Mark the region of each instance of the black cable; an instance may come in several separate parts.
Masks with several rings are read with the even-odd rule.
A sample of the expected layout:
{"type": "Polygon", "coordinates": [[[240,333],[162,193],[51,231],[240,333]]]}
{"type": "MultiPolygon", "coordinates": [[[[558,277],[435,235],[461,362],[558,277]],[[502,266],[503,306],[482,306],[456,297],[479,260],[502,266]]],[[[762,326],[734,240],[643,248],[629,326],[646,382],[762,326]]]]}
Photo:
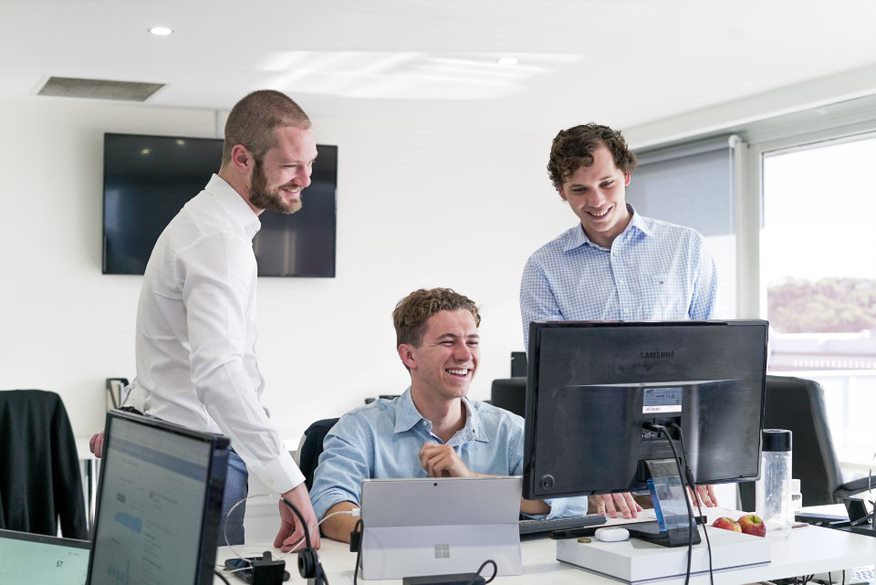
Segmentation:
{"type": "MultiPolygon", "coordinates": [[[[693,541],[693,531],[696,530],[696,523],[693,517],[693,513],[689,499],[685,491],[684,498],[688,513],[688,545],[687,566],[685,578],[685,585],[689,585],[689,579],[690,581],[693,541]]],[[[683,492],[687,486],[687,479],[684,475],[678,454],[673,441],[666,427],[662,425],[655,424],[651,425],[665,436],[673,453],[683,492]]]]}
{"type": "Polygon", "coordinates": [[[354,526],[354,532],[359,532],[360,534],[359,545],[357,549],[356,559],[354,569],[354,577],[353,581],[354,585],[357,585],[357,578],[360,566],[362,545],[363,545],[363,537],[364,527],[361,516],[354,526]]]}
{"type": "Polygon", "coordinates": [[[468,585],[476,585],[478,578],[483,578],[480,574],[488,564],[493,566],[493,573],[490,578],[484,581],[486,585],[487,584],[493,581],[497,575],[498,570],[497,565],[492,559],[488,559],[482,564],[476,572],[476,577],[470,581],[468,585]]]}
{"type": "MultiPolygon", "coordinates": [[[[687,459],[685,442],[684,442],[682,429],[678,424],[673,422],[670,426],[679,433],[681,449],[685,473],[688,477],[688,482],[694,485],[694,497],[699,516],[704,517],[699,498],[696,492],[695,481],[687,459]]],[[[707,548],[709,567],[710,584],[714,585],[713,565],[712,552],[708,530],[704,527],[703,533],[705,537],[707,548]]]]}
{"type": "Polygon", "coordinates": [[[329,581],[323,570],[317,554],[312,545],[308,526],[302,514],[294,504],[293,504],[281,496],[281,501],[285,503],[293,512],[297,517],[303,529],[305,538],[306,549],[312,552],[315,561],[314,578],[315,583],[322,583],[329,585],[329,581]]]}
{"type": "Polygon", "coordinates": [[[215,575],[219,577],[226,585],[230,585],[230,583],[224,575],[218,570],[214,569],[214,571],[215,575]]]}

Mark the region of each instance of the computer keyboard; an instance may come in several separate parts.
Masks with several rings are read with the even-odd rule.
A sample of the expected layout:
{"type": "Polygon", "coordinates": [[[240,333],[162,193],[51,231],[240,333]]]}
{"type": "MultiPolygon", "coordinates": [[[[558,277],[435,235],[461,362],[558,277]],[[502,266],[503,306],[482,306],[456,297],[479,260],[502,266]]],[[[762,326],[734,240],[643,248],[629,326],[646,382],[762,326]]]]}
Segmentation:
{"type": "Polygon", "coordinates": [[[524,535],[542,533],[547,533],[559,530],[568,530],[600,525],[606,523],[606,517],[602,514],[590,514],[582,516],[566,517],[547,519],[524,519],[519,521],[519,531],[520,535],[524,535]]]}
{"type": "Polygon", "coordinates": [[[874,566],[855,568],[853,572],[854,583],[865,583],[871,585],[876,584],[876,577],[874,577],[874,566]]]}

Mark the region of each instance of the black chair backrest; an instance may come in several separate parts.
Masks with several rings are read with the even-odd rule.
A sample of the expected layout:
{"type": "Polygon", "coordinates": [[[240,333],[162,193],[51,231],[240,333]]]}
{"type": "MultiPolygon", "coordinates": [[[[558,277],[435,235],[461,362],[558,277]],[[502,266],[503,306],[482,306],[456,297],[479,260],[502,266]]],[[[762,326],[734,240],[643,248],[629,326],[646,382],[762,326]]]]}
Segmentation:
{"type": "Polygon", "coordinates": [[[526,377],[511,377],[513,378],[497,379],[493,380],[491,390],[491,404],[509,411],[522,417],[525,413],[526,391],[526,377]]]}
{"type": "MultiPolygon", "coordinates": [[[[792,476],[800,480],[804,506],[835,504],[835,492],[842,483],[842,475],[838,459],[835,452],[827,419],[822,388],[818,382],[794,377],[767,376],[765,402],[764,428],[789,429],[792,433],[792,476]]],[[[743,510],[754,510],[754,482],[739,485],[743,510]]]]}
{"type": "Polygon", "coordinates": [[[323,442],[326,435],[338,421],[338,418],[331,418],[319,420],[311,424],[304,433],[304,439],[299,452],[299,468],[305,476],[305,484],[308,490],[312,489],[313,475],[318,463],[319,457],[323,450],[323,442]]]}

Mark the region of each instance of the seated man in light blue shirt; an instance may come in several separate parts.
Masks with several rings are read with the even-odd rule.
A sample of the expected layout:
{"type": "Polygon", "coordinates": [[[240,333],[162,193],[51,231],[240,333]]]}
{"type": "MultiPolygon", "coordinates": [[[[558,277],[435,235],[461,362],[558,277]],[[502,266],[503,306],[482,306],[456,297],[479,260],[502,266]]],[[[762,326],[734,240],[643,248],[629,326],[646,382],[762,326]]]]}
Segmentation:
{"type": "Polygon", "coordinates": [[[580,320],[678,320],[711,318],[716,295],[717,278],[715,265],[705,246],[703,236],[693,229],[641,216],[624,198],[637,160],[620,133],[608,127],[590,123],[561,131],[554,139],[547,168],[554,187],[579,219],[579,223],[533,253],[525,265],[520,292],[520,303],[525,345],[528,349],[529,324],[534,321],[580,320]]]}
{"type": "MultiPolygon", "coordinates": [[[[416,290],[398,303],[393,313],[399,356],[411,375],[411,386],[397,399],[375,401],[342,417],[324,439],[324,449],[315,472],[311,497],[317,518],[325,518],[322,528],[324,536],[347,542],[357,520],[348,514],[331,515],[359,507],[361,483],[365,478],[474,477],[490,475],[521,475],[523,467],[523,419],[507,411],[466,397],[479,363],[479,312],[473,301],[449,289],[416,290]]],[[[588,510],[588,498],[555,499],[549,502],[521,500],[521,511],[528,514],[547,514],[551,517],[586,514],[588,510]]],[[[640,509],[629,494],[612,494],[604,498],[624,500],[634,516],[640,509]]]]}

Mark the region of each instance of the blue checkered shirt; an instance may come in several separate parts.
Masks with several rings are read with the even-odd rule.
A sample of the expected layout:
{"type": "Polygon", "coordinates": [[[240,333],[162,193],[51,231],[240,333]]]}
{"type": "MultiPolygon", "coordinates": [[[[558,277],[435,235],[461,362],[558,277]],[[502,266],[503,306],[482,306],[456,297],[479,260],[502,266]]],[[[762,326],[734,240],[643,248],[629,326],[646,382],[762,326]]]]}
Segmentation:
{"type": "Polygon", "coordinates": [[[633,217],[626,228],[614,241],[610,250],[591,242],[579,223],[532,254],[524,267],[520,293],[520,304],[524,335],[524,347],[528,350],[529,325],[534,321],[578,320],[620,320],[624,321],[706,319],[711,318],[716,295],[717,277],[715,265],[705,246],[702,235],[693,229],[641,216],[629,205],[633,217]]]}

